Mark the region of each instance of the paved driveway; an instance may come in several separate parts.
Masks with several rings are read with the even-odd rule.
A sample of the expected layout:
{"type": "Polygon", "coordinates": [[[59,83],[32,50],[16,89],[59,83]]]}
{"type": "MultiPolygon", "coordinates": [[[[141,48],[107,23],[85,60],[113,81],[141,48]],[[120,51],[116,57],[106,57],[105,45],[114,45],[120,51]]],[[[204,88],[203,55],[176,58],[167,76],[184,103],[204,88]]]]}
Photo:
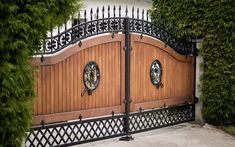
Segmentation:
{"type": "Polygon", "coordinates": [[[78,145],[80,147],[235,147],[235,137],[225,133],[222,131],[213,127],[214,126],[205,125],[202,127],[198,125],[188,123],[184,123],[184,124],[177,125],[145,132],[132,135],[134,137],[134,141],[119,141],[119,138],[116,138],[99,141],[95,142],[78,145]]]}

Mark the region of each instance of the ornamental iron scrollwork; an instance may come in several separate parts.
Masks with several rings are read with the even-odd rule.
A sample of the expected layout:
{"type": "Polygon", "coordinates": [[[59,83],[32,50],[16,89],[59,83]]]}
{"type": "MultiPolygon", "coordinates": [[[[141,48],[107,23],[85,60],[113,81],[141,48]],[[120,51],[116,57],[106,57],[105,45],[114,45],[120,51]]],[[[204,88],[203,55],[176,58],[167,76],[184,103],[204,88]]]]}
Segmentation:
{"type": "Polygon", "coordinates": [[[89,96],[90,95],[91,95],[94,90],[98,87],[100,79],[100,71],[98,65],[95,61],[89,61],[84,68],[83,75],[83,80],[85,87],[84,91],[82,92],[81,96],[85,96],[84,95],[87,91],[89,96]]]}
{"type": "Polygon", "coordinates": [[[132,13],[128,13],[128,7],[125,11],[125,16],[122,16],[122,10],[120,5],[118,9],[114,6],[112,14],[110,12],[112,11],[109,6],[106,12],[103,6],[101,14],[99,11],[98,7],[94,15],[92,8],[90,14],[90,20],[87,16],[86,9],[84,12],[83,19],[81,19],[81,14],[79,14],[77,20],[77,24],[72,25],[70,28],[67,25],[67,23],[65,23],[63,31],[58,27],[57,35],[54,28],[50,34],[47,38],[40,40],[40,48],[34,53],[38,55],[47,54],[52,54],[57,52],[65,48],[70,45],[80,41],[88,37],[106,33],[125,33],[126,28],[125,27],[125,20],[128,16],[128,15],[132,14],[132,17],[130,19],[130,27],[128,28],[131,33],[138,33],[144,35],[150,36],[160,40],[172,48],[178,53],[182,55],[196,55],[196,47],[195,43],[179,40],[171,35],[170,33],[157,26],[150,20],[149,16],[149,12],[144,12],[144,9],[141,14],[138,8],[135,14],[134,8],[132,9],[132,13]],[[95,14],[97,17],[92,18],[95,14]]]}
{"type": "Polygon", "coordinates": [[[162,66],[159,60],[154,60],[151,65],[150,68],[150,77],[152,84],[156,86],[156,88],[160,88],[159,87],[163,88],[162,79],[162,66]]]}

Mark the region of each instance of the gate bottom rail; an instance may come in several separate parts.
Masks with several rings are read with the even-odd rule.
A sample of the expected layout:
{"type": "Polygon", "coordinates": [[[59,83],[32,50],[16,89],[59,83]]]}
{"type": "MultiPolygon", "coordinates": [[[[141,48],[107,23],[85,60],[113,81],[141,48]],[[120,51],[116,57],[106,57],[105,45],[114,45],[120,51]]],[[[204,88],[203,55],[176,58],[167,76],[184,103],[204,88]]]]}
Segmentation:
{"type": "Polygon", "coordinates": [[[194,121],[195,119],[195,104],[185,104],[187,105],[174,106],[165,108],[155,109],[150,110],[146,111],[135,112],[130,114],[130,125],[129,130],[131,134],[145,131],[163,127],[169,126],[182,123],[185,122],[194,121]]]}
{"type": "MultiPolygon", "coordinates": [[[[32,127],[31,132],[29,132],[28,136],[25,143],[25,146],[36,146],[34,147],[42,146],[64,146],[73,145],[104,139],[116,137],[125,135],[124,128],[125,128],[123,119],[125,118],[125,114],[118,114],[104,117],[80,120],[76,121],[67,122],[52,124],[45,125],[32,127]]],[[[165,108],[155,109],[137,112],[133,112],[129,114],[129,124],[130,122],[129,131],[131,134],[149,130],[164,127],[194,120],[195,118],[195,104],[185,104],[187,105],[175,106],[165,108]]]]}
{"type": "Polygon", "coordinates": [[[120,136],[124,135],[123,129],[124,123],[123,125],[123,120],[124,114],[119,114],[121,115],[114,115],[106,117],[102,117],[98,118],[81,120],[76,121],[68,122],[53,124],[48,124],[48,125],[32,127],[32,131],[29,134],[26,140],[25,146],[36,146],[34,147],[43,146],[41,147],[50,146],[63,146],[74,145],[98,140],[103,139],[120,136]]]}

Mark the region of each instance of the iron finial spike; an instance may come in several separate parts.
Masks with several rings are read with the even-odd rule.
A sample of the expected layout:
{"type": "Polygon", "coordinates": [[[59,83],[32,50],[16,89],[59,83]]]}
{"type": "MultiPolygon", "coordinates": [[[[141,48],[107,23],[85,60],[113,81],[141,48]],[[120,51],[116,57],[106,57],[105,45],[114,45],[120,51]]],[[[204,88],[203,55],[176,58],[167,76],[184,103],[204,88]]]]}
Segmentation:
{"type": "Polygon", "coordinates": [[[149,10],[147,10],[147,11],[147,15],[146,13],[147,19],[148,22],[149,10]]]}
{"type": "Polygon", "coordinates": [[[99,7],[97,7],[96,15],[97,13],[96,18],[97,19],[99,19],[99,7]]]}
{"type": "Polygon", "coordinates": [[[119,17],[121,17],[121,5],[119,5],[119,17]]]}
{"type": "Polygon", "coordinates": [[[91,7],[90,14],[90,20],[94,19],[92,18],[93,14],[93,9],[91,7]]]}
{"type": "Polygon", "coordinates": [[[77,24],[80,24],[80,12],[79,10],[77,20],[77,24]]]}
{"type": "Polygon", "coordinates": [[[84,20],[86,23],[86,9],[84,12],[84,20]]]}
{"type": "Polygon", "coordinates": [[[132,18],[134,18],[134,5],[132,8],[132,18]]]}
{"type": "Polygon", "coordinates": [[[128,8],[126,4],[126,10],[125,11],[127,17],[128,14],[128,8]]]}
{"type": "Polygon", "coordinates": [[[102,18],[104,18],[104,12],[105,10],[103,5],[102,10],[102,18]]]}
{"type": "Polygon", "coordinates": [[[41,123],[42,126],[46,125],[45,124],[44,120],[42,120],[41,123]]]}
{"type": "Polygon", "coordinates": [[[144,20],[144,9],[142,9],[142,20],[144,20]]]}
{"type": "Polygon", "coordinates": [[[110,6],[108,4],[108,19],[110,16],[110,6]]]}
{"type": "Polygon", "coordinates": [[[79,116],[80,122],[82,119],[83,118],[81,114],[79,116]]]}
{"type": "Polygon", "coordinates": [[[116,8],[114,4],[113,11],[113,15],[115,18],[116,8]]]}
{"type": "Polygon", "coordinates": [[[137,19],[139,19],[139,8],[137,8],[137,19]]]}

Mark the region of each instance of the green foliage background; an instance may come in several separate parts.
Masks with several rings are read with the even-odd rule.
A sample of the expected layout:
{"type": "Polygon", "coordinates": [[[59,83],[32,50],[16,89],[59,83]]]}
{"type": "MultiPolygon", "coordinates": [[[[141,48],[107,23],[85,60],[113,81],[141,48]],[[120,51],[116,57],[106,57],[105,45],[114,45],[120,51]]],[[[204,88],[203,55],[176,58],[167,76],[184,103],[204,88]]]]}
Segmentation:
{"type": "Polygon", "coordinates": [[[235,1],[233,0],[162,0],[153,0],[152,18],[156,24],[170,32],[177,37],[186,39],[193,38],[203,38],[203,42],[200,49],[200,53],[204,60],[202,67],[203,67],[203,72],[201,89],[203,93],[202,99],[204,104],[204,110],[203,112],[205,120],[210,123],[217,124],[223,124],[235,122],[235,1]]]}
{"type": "Polygon", "coordinates": [[[21,146],[23,139],[31,124],[32,114],[32,107],[34,92],[34,79],[33,75],[34,69],[29,63],[32,53],[36,51],[39,39],[52,27],[59,25],[66,21],[73,12],[78,11],[80,7],[79,0],[2,0],[0,3],[0,19],[1,17],[0,26],[0,146],[21,146]]]}

